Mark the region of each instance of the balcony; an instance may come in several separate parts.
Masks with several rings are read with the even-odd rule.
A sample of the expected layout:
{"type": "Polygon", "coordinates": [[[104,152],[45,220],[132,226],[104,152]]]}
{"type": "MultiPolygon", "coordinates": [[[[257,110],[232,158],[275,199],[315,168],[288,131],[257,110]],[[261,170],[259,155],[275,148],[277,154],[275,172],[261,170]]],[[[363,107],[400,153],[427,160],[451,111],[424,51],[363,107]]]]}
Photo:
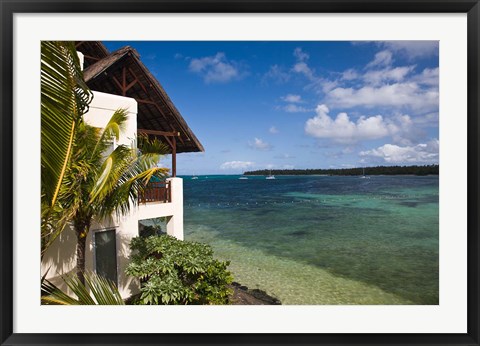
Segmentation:
{"type": "Polygon", "coordinates": [[[183,181],[181,178],[171,177],[165,181],[155,182],[150,182],[145,190],[139,197],[139,204],[136,210],[136,220],[144,220],[165,217],[167,221],[166,230],[168,234],[173,236],[183,241],[183,181]]]}
{"type": "Polygon", "coordinates": [[[145,190],[140,194],[139,198],[139,202],[144,204],[147,203],[155,202],[170,203],[172,200],[172,195],[171,180],[156,182],[150,182],[147,186],[145,190]]]}

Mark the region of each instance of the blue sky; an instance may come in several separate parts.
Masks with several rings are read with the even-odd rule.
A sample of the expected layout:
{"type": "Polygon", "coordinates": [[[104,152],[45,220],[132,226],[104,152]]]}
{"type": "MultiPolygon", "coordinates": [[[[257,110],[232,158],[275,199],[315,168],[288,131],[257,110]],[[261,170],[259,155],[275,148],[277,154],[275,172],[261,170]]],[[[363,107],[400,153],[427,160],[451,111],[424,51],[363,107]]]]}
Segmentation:
{"type": "Polygon", "coordinates": [[[143,62],[157,78],[205,148],[205,153],[184,153],[177,156],[177,174],[236,174],[255,169],[310,168],[337,168],[384,165],[438,164],[439,152],[438,115],[439,111],[438,66],[438,41],[330,42],[220,42],[206,41],[186,42],[104,42],[111,52],[125,45],[133,46],[139,53],[143,62]]]}

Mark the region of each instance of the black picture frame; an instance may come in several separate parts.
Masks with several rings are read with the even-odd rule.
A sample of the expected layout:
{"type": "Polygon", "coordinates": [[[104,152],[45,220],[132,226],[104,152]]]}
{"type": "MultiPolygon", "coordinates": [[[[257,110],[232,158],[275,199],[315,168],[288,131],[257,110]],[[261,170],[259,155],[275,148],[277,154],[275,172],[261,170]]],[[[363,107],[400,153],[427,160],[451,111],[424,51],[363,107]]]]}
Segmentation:
{"type": "Polygon", "coordinates": [[[479,118],[480,78],[479,61],[480,5],[479,0],[410,0],[398,1],[376,0],[361,1],[347,0],[231,0],[202,0],[198,1],[168,0],[123,0],[119,1],[101,0],[63,1],[51,0],[28,1],[10,0],[0,0],[1,18],[0,75],[1,85],[0,101],[2,113],[0,118],[1,162],[0,210],[1,216],[0,242],[1,250],[0,339],[3,345],[158,345],[237,344],[262,345],[271,344],[296,345],[309,344],[352,345],[356,344],[439,345],[479,345],[479,277],[480,247],[478,234],[480,217],[479,208],[479,157],[480,137],[479,118]],[[464,334],[221,334],[61,334],[19,334],[13,332],[13,229],[13,182],[15,178],[13,167],[13,19],[15,13],[141,13],[145,12],[174,13],[246,13],[250,12],[267,13],[467,13],[468,41],[468,191],[468,255],[468,321],[468,332],[464,334]]]}

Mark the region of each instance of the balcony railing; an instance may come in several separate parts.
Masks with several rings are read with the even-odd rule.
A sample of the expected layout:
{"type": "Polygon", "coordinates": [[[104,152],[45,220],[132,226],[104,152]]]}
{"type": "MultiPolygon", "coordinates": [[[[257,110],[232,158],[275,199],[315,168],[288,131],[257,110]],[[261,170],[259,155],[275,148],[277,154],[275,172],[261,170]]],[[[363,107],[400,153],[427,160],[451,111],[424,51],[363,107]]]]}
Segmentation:
{"type": "Polygon", "coordinates": [[[140,194],[139,199],[140,203],[159,202],[167,203],[171,202],[171,185],[170,181],[165,181],[161,182],[150,182],[147,186],[143,193],[140,194]]]}

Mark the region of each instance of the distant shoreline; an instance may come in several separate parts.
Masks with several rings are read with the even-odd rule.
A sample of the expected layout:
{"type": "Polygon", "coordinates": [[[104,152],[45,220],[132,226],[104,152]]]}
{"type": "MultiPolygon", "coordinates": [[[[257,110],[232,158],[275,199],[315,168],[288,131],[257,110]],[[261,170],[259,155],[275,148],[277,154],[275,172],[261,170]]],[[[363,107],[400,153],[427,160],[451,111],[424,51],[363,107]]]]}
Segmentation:
{"type": "Polygon", "coordinates": [[[382,175],[386,176],[397,175],[413,175],[418,176],[439,175],[439,165],[426,165],[422,166],[386,166],[364,167],[337,169],[280,169],[248,171],[242,175],[249,176],[282,175],[287,175],[291,176],[302,175],[331,176],[353,176],[382,175]]]}
{"type": "MultiPolygon", "coordinates": [[[[285,176],[291,177],[298,176],[307,176],[328,177],[336,176],[343,177],[357,177],[362,175],[352,175],[330,174],[332,175],[324,174],[273,174],[273,172],[272,171],[272,175],[285,176]]],[[[365,175],[378,176],[439,176],[439,174],[367,174],[365,175]]],[[[267,176],[270,174],[248,174],[248,176],[256,177],[259,176],[267,176]]],[[[229,175],[224,175],[227,176],[244,176],[244,174],[231,174],[229,175]]]]}

